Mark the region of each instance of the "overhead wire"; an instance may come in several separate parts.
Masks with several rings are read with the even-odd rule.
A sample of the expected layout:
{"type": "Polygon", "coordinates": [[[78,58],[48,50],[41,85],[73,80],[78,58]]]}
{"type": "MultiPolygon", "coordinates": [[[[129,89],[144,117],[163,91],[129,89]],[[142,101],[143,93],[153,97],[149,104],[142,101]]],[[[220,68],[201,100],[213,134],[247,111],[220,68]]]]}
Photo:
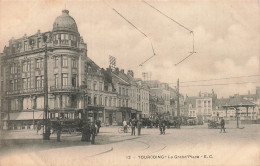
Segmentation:
{"type": "Polygon", "coordinates": [[[216,84],[208,84],[194,85],[189,85],[179,86],[182,87],[188,87],[201,86],[212,86],[225,85],[238,84],[244,84],[255,83],[257,82],[238,82],[234,83],[230,83],[216,84]]]}
{"type": "Polygon", "coordinates": [[[174,65],[176,66],[181,63],[195,53],[196,53],[194,49],[194,35],[193,31],[188,28],[174,19],[170,17],[158,9],[147,2],[143,0],[143,2],[158,12],[172,21],[181,27],[187,30],[187,32],[188,30],[191,35],[192,33],[193,41],[193,48],[191,53],[190,51],[190,54],[174,65]]]}
{"type": "Polygon", "coordinates": [[[122,18],[128,23],[131,25],[138,31],[147,38],[150,42],[153,53],[153,55],[139,65],[139,66],[143,66],[144,64],[145,63],[155,56],[156,54],[154,50],[154,49],[151,39],[141,30],[137,27],[130,21],[119,12],[114,8],[109,5],[104,1],[107,6],[108,6],[122,18]]]}
{"type": "MultiPolygon", "coordinates": [[[[181,82],[179,83],[184,83],[199,82],[212,81],[221,80],[225,80],[232,79],[241,78],[256,77],[260,76],[260,75],[256,74],[254,75],[240,76],[231,77],[217,78],[211,79],[197,80],[187,81],[181,82]]],[[[171,84],[177,84],[175,83],[168,83],[171,84]]]]}

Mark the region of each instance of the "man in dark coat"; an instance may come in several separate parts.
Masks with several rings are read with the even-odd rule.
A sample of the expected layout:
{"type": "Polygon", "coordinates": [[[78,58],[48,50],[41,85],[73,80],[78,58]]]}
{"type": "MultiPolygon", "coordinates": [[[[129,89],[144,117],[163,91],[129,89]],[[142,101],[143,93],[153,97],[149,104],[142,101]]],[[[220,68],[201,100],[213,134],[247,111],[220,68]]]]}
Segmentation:
{"type": "Polygon", "coordinates": [[[165,135],[166,123],[163,119],[162,124],[162,132],[161,133],[165,135]]]}
{"type": "Polygon", "coordinates": [[[136,124],[136,120],[134,118],[131,122],[130,120],[131,129],[132,129],[131,135],[134,135],[135,137],[135,132],[136,124]]]}
{"type": "Polygon", "coordinates": [[[221,118],[220,124],[221,126],[221,134],[223,129],[224,133],[225,133],[225,123],[224,118],[221,118]]]}
{"type": "Polygon", "coordinates": [[[91,144],[94,144],[95,142],[96,131],[96,127],[95,123],[92,123],[91,128],[91,136],[92,140],[91,138],[91,144]]]}
{"type": "Polygon", "coordinates": [[[84,123],[82,129],[82,136],[81,141],[87,141],[87,132],[88,128],[87,130],[88,126],[87,123],[84,123]]]}
{"type": "Polygon", "coordinates": [[[91,131],[92,133],[91,129],[91,125],[88,121],[86,124],[86,137],[87,141],[90,141],[91,135],[91,131]]]}
{"type": "Polygon", "coordinates": [[[138,136],[140,136],[141,132],[142,123],[141,120],[138,120],[137,122],[138,136]]]}
{"type": "Polygon", "coordinates": [[[162,134],[163,133],[162,128],[163,127],[162,124],[162,120],[159,120],[159,126],[160,134],[162,134]]]}
{"type": "Polygon", "coordinates": [[[61,123],[59,118],[58,118],[56,123],[57,137],[57,141],[60,142],[61,140],[60,141],[62,127],[61,123]]]}
{"type": "Polygon", "coordinates": [[[101,126],[101,121],[99,120],[96,121],[97,129],[96,136],[99,132],[99,130],[101,126]]]}

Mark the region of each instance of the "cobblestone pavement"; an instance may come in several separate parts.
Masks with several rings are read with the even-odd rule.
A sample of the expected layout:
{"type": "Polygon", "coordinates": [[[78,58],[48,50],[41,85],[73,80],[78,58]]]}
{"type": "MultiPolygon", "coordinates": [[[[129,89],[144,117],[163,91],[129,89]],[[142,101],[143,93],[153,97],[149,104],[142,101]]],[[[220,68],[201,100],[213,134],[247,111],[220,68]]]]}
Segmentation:
{"type": "Polygon", "coordinates": [[[54,134],[49,141],[42,141],[42,136],[33,131],[27,132],[24,131],[4,133],[5,137],[1,142],[0,161],[1,166],[17,165],[22,166],[24,165],[29,166],[40,165],[54,166],[58,165],[62,166],[95,165],[162,165],[235,165],[260,165],[260,125],[244,125],[244,129],[237,129],[234,127],[229,127],[226,133],[219,133],[219,129],[209,129],[205,126],[189,126],[178,129],[167,129],[165,135],[160,135],[158,129],[142,129],[142,136],[131,136],[130,133],[118,133],[118,127],[102,127],[101,132],[96,138],[96,144],[92,145],[88,142],[80,142],[81,137],[80,133],[66,134],[62,134],[62,142],[56,143],[54,134]]]}

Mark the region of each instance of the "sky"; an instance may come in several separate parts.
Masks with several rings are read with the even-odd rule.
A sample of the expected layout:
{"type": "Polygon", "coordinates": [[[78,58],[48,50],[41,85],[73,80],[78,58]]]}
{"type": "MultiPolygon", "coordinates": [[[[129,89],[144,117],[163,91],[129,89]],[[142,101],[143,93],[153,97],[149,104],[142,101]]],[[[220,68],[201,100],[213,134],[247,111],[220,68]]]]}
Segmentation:
{"type": "Polygon", "coordinates": [[[194,32],[194,44],[196,53],[191,56],[177,66],[174,65],[179,62],[188,55],[192,51],[193,39],[191,34],[186,30],[141,1],[134,0],[130,1],[109,1],[59,0],[18,0],[14,1],[0,0],[0,52],[2,52],[4,47],[12,37],[19,38],[25,34],[32,35],[36,33],[39,28],[42,32],[51,31],[54,21],[57,16],[61,15],[61,11],[65,8],[69,10],[71,15],[76,21],[80,34],[87,44],[88,50],[88,56],[97,63],[100,67],[107,68],[109,65],[109,55],[116,57],[117,67],[126,70],[133,69],[135,77],[142,77],[143,72],[148,72],[152,80],[157,80],[168,83],[175,88],[178,77],[180,81],[180,93],[190,96],[196,96],[200,92],[211,92],[212,88],[219,97],[227,97],[237,93],[241,94],[254,93],[257,86],[260,86],[260,76],[198,82],[186,82],[191,81],[256,75],[260,75],[260,21],[259,2],[256,0],[210,0],[189,0],[155,1],[147,0],[148,3],[194,32]],[[147,36],[146,37],[116,13],[112,8],[116,10],[131,22],[147,36]],[[153,51],[151,47],[152,42],[156,55],[142,66],[138,65],[153,55],[153,51]],[[209,86],[193,86],[195,85],[211,85],[209,86]],[[245,84],[232,84],[235,83],[243,83],[250,82],[245,84]]]}

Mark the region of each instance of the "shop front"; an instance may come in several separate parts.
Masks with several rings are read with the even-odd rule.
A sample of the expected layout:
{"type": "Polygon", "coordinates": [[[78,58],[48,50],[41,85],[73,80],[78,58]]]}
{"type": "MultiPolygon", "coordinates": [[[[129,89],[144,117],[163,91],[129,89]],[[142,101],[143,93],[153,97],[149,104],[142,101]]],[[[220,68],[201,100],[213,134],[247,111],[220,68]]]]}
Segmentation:
{"type": "Polygon", "coordinates": [[[3,118],[4,124],[3,128],[5,129],[14,130],[33,129],[35,128],[38,121],[42,122],[43,118],[43,111],[32,111],[28,112],[21,112],[9,113],[9,116],[8,113],[4,119],[3,118]]]}

